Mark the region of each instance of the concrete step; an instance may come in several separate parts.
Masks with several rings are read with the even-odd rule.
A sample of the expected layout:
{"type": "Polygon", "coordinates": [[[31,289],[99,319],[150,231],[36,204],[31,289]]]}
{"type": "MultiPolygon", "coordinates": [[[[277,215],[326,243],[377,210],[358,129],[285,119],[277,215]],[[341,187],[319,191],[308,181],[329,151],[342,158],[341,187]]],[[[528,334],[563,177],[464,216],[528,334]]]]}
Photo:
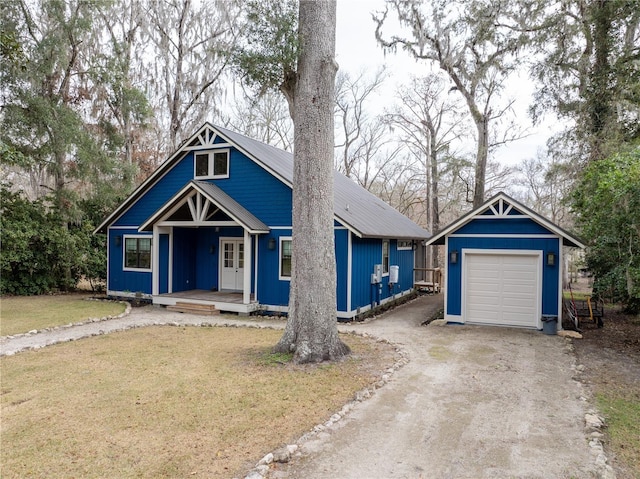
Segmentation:
{"type": "Polygon", "coordinates": [[[200,315],[206,315],[211,316],[220,314],[220,311],[216,309],[214,305],[183,302],[178,302],[174,305],[170,305],[166,307],[167,310],[177,312],[200,315]]]}

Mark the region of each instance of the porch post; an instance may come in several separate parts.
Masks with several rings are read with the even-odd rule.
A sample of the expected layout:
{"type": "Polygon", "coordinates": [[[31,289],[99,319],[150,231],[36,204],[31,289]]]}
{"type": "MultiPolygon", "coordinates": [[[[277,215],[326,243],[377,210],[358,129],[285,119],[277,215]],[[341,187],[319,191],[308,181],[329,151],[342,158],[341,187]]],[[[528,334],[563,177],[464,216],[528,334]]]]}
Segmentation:
{"type": "Polygon", "coordinates": [[[243,280],[243,304],[250,304],[251,292],[251,268],[252,260],[251,237],[248,230],[244,229],[244,266],[243,271],[244,275],[243,280]]]}
{"type": "Polygon", "coordinates": [[[159,293],[159,263],[160,265],[159,254],[160,251],[159,246],[159,227],[155,225],[153,226],[152,247],[152,295],[156,297],[159,293]]]}

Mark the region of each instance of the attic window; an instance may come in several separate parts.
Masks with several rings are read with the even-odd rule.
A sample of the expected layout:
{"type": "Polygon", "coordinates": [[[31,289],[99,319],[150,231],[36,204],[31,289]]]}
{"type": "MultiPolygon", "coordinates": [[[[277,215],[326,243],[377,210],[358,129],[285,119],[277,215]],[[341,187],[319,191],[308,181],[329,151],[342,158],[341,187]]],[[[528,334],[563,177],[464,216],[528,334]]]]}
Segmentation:
{"type": "Polygon", "coordinates": [[[224,150],[220,150],[197,152],[194,155],[194,178],[199,179],[229,178],[229,149],[224,150]]]}

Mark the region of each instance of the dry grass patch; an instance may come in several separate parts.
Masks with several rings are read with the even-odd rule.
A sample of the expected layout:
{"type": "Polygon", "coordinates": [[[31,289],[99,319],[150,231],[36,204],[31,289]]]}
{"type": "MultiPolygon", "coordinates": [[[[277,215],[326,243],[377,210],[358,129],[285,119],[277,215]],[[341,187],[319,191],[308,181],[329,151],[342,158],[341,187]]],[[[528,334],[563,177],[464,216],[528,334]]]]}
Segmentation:
{"type": "Polygon", "coordinates": [[[295,439],[318,423],[324,422],[359,390],[374,380],[378,373],[393,361],[393,348],[352,336],[343,337],[355,353],[341,363],[312,366],[294,366],[268,353],[282,333],[278,331],[235,328],[167,327],[144,328],[62,344],[1,359],[2,371],[2,450],[2,478],[35,477],[150,477],[232,477],[247,471],[262,455],[295,439]]]}
{"type": "Polygon", "coordinates": [[[125,307],[122,303],[95,301],[85,301],[89,294],[71,294],[67,295],[54,295],[7,297],[0,299],[0,336],[10,335],[57,326],[83,321],[91,317],[115,316],[124,312],[125,307]]]}

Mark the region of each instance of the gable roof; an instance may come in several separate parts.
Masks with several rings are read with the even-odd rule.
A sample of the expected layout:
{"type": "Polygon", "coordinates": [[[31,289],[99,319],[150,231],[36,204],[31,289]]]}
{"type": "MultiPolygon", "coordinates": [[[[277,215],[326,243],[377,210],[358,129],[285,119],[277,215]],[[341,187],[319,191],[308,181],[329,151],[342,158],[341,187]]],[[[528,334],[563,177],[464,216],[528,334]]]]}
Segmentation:
{"type": "Polygon", "coordinates": [[[508,218],[510,216],[516,218],[518,212],[525,215],[538,224],[562,238],[563,244],[565,246],[585,248],[585,244],[582,240],[568,232],[549,220],[502,192],[500,192],[487,201],[479,207],[469,212],[442,229],[424,243],[430,245],[445,245],[445,237],[451,234],[479,216],[483,216],[487,214],[494,214],[498,217],[508,218]]]}
{"type": "MultiPolygon", "coordinates": [[[[430,233],[374,195],[337,171],[334,171],[334,214],[337,220],[359,237],[370,238],[424,239],[430,238],[430,233]]],[[[172,155],[96,228],[95,232],[105,232],[107,227],[128,210],[135,202],[192,149],[191,145],[199,140],[203,144],[214,146],[214,137],[218,136],[226,140],[236,148],[288,186],[293,187],[293,154],[225,128],[205,123],[196,133],[182,143],[176,152],[172,155]]]]}
{"type": "Polygon", "coordinates": [[[179,192],[170,199],[158,210],[140,226],[139,231],[148,231],[152,229],[153,224],[167,214],[189,196],[194,191],[199,192],[204,198],[208,200],[222,211],[234,221],[253,234],[260,233],[268,233],[269,229],[266,225],[228,195],[216,185],[203,181],[192,180],[179,192]]]}

